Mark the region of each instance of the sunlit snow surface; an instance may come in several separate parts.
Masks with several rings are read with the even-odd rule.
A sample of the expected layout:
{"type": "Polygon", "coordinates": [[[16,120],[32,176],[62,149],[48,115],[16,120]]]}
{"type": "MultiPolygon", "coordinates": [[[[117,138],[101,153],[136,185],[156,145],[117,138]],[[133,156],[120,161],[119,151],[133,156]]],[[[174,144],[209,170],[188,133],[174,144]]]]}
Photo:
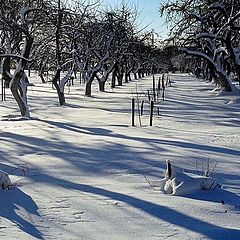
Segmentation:
{"type": "Polygon", "coordinates": [[[25,121],[20,119],[16,104],[7,90],[7,102],[0,102],[0,169],[9,172],[18,164],[27,164],[30,171],[26,176],[22,176],[20,171],[13,171],[9,176],[17,187],[11,190],[0,190],[0,239],[40,239],[127,240],[149,240],[162,239],[177,240],[198,239],[234,240],[240,238],[240,144],[240,108],[239,101],[232,101],[233,97],[210,91],[215,87],[186,74],[171,74],[172,87],[168,87],[166,93],[166,101],[159,103],[160,116],[154,115],[154,127],[149,127],[149,105],[145,95],[152,83],[151,77],[129,83],[112,91],[107,82],[107,92],[99,93],[95,85],[92,98],[84,97],[84,86],[78,84],[65,90],[67,105],[63,107],[58,107],[57,94],[50,84],[36,84],[28,89],[28,100],[32,119],[25,121]],[[185,196],[172,196],[161,193],[158,188],[158,182],[163,176],[166,159],[181,167],[200,172],[204,169],[209,161],[211,168],[218,161],[214,173],[216,179],[224,188],[212,191],[201,191],[185,196]],[[145,100],[142,128],[136,115],[136,127],[131,127],[131,99],[135,94],[137,88],[139,100],[145,100]]]}

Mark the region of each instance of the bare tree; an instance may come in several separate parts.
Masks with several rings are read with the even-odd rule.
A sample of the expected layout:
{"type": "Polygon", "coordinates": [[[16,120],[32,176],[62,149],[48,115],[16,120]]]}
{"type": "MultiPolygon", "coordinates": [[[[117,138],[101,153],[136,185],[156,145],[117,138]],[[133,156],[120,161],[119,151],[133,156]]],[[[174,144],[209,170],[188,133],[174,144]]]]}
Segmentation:
{"type": "Polygon", "coordinates": [[[192,56],[197,59],[196,64],[196,72],[204,77],[214,81],[220,86],[227,91],[232,91],[234,87],[233,86],[230,77],[230,72],[235,73],[239,80],[239,55],[238,51],[239,47],[239,26],[238,21],[240,16],[239,11],[239,0],[229,1],[222,0],[216,1],[203,1],[187,0],[182,2],[176,1],[169,1],[161,6],[161,14],[165,14],[168,20],[172,22],[173,27],[171,31],[172,38],[178,39],[178,43],[181,47],[182,52],[192,56]]]}
{"type": "Polygon", "coordinates": [[[13,47],[11,50],[11,43],[10,39],[7,40],[8,46],[5,54],[1,55],[2,58],[6,58],[3,61],[3,75],[7,76],[11,79],[9,85],[14,98],[20,108],[21,116],[29,119],[30,115],[27,102],[27,87],[29,83],[26,75],[24,71],[28,65],[30,53],[32,48],[33,42],[33,33],[35,29],[35,21],[32,19],[37,19],[33,12],[36,12],[38,9],[38,5],[42,3],[39,1],[33,1],[30,7],[30,1],[18,1],[10,0],[6,1],[1,1],[1,9],[0,7],[1,15],[0,20],[5,27],[5,31],[10,31],[4,35],[7,36],[11,36],[13,31],[17,37],[17,38],[12,41],[16,44],[17,43],[19,54],[14,54],[10,53],[15,49],[13,47]],[[7,59],[11,58],[16,60],[17,65],[12,76],[10,73],[10,70],[7,63],[5,66],[7,59]]]}

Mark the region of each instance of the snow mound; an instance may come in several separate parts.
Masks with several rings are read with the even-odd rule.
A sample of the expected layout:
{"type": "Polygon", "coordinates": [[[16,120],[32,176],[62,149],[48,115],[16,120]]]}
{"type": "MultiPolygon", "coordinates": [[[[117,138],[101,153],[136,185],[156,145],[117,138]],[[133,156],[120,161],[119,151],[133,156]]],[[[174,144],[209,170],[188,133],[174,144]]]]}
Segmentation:
{"type": "Polygon", "coordinates": [[[161,191],[167,194],[178,195],[190,194],[191,193],[200,190],[212,190],[220,186],[213,178],[198,175],[185,172],[183,169],[174,165],[169,161],[167,160],[166,165],[167,163],[167,167],[166,171],[165,176],[160,182],[160,191],[161,191]]]}

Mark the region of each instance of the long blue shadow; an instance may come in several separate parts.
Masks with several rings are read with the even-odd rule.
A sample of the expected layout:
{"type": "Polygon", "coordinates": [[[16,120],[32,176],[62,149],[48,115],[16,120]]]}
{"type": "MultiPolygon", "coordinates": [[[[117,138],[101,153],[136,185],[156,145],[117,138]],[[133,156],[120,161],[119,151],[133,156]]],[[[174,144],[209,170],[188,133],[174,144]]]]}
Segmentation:
{"type": "Polygon", "coordinates": [[[66,130],[83,134],[92,135],[108,136],[110,137],[124,139],[133,140],[142,142],[146,142],[151,144],[155,143],[156,144],[160,144],[181,147],[181,148],[190,149],[202,150],[210,152],[221,153],[229,155],[240,156],[240,151],[234,149],[215,146],[199,144],[188,142],[172,140],[164,140],[153,138],[147,138],[141,137],[129,136],[122,134],[115,133],[110,130],[102,128],[93,128],[81,127],[77,125],[69,123],[56,122],[49,120],[39,120],[38,118],[38,121],[44,122],[49,124],[66,130]]]}
{"type": "Polygon", "coordinates": [[[94,194],[107,197],[112,199],[126,203],[135,208],[139,209],[152,216],[170,223],[175,225],[195,232],[204,235],[210,239],[214,240],[227,239],[239,239],[240,233],[240,229],[233,229],[221,227],[212,224],[190,216],[184,214],[170,208],[147,201],[131,196],[121,193],[115,192],[85,184],[81,184],[75,183],[45,175],[39,175],[39,181],[50,182],[64,188],[77,190],[82,192],[94,194]]]}
{"type": "Polygon", "coordinates": [[[39,239],[43,239],[42,233],[34,226],[34,224],[21,217],[16,211],[21,207],[23,208],[30,214],[38,215],[39,217],[38,211],[37,213],[38,208],[36,204],[31,197],[24,193],[24,192],[17,188],[16,188],[12,190],[1,190],[0,213],[1,218],[4,218],[9,220],[16,224],[20,229],[31,236],[36,238],[39,239]]]}

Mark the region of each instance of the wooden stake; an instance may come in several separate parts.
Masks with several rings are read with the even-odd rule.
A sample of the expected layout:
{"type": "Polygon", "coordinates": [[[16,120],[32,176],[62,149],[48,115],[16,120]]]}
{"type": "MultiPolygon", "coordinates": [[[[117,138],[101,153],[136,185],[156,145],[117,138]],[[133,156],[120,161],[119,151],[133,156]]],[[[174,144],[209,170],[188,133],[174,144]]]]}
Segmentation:
{"type": "Polygon", "coordinates": [[[165,88],[164,77],[162,80],[162,98],[164,102],[165,99],[165,88]]]}
{"type": "Polygon", "coordinates": [[[148,90],[147,91],[149,103],[151,99],[150,95],[150,91],[148,90]]]}
{"type": "Polygon", "coordinates": [[[155,78],[153,74],[153,87],[152,85],[153,89],[153,95],[154,103],[156,100],[156,93],[155,89],[156,91],[155,86],[155,78]]]}
{"type": "Polygon", "coordinates": [[[141,116],[143,116],[144,104],[144,100],[142,100],[141,105],[141,116]]]}
{"type": "Polygon", "coordinates": [[[1,84],[1,93],[2,97],[1,95],[1,101],[5,101],[6,99],[5,85],[5,81],[2,77],[1,84]]]}
{"type": "Polygon", "coordinates": [[[135,117],[135,100],[136,99],[132,98],[132,126],[135,126],[135,121],[134,123],[135,117]]]}
{"type": "Polygon", "coordinates": [[[152,126],[153,120],[153,111],[154,105],[154,101],[151,100],[150,105],[150,126],[152,126]]]}

